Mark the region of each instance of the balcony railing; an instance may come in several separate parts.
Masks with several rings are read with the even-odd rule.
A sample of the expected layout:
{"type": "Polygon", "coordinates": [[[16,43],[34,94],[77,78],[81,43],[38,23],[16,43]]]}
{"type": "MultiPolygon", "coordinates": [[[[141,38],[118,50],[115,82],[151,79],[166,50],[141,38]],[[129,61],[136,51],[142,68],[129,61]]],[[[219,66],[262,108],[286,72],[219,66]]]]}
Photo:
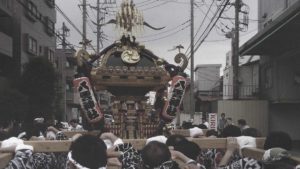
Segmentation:
{"type": "MultiPolygon", "coordinates": [[[[239,99],[251,99],[258,98],[259,96],[259,86],[257,85],[240,85],[239,88],[239,99]]],[[[223,85],[223,98],[226,99],[231,99],[233,96],[233,85],[223,85]]]]}
{"type": "Polygon", "coordinates": [[[209,101],[218,100],[222,99],[223,94],[222,91],[216,90],[212,90],[210,91],[197,91],[197,95],[198,93],[197,97],[201,99],[203,101],[209,101]]]}
{"type": "MultiPolygon", "coordinates": [[[[219,90],[201,91],[197,91],[197,96],[202,100],[208,100],[206,101],[225,99],[232,99],[233,97],[233,86],[231,85],[223,85],[223,91],[219,90]]],[[[257,99],[259,96],[259,86],[257,85],[241,85],[239,88],[239,99],[257,99]]]]}

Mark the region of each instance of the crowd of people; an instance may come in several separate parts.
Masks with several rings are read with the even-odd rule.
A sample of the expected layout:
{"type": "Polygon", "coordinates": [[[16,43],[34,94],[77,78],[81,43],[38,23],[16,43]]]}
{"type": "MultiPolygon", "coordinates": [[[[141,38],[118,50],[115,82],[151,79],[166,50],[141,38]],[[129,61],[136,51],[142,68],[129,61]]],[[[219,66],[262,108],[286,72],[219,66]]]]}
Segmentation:
{"type": "MultiPolygon", "coordinates": [[[[76,134],[71,138],[67,138],[61,130],[60,125],[52,126],[45,126],[41,119],[36,119],[31,127],[25,131],[17,133],[12,125],[1,129],[2,137],[1,149],[13,149],[15,153],[14,157],[8,164],[6,169],[81,169],[94,169],[105,168],[108,166],[116,166],[120,168],[133,169],[175,169],[179,168],[194,169],[299,169],[300,167],[297,162],[291,159],[288,151],[292,149],[292,141],[290,137],[287,133],[279,131],[268,133],[264,146],[265,152],[263,159],[257,160],[247,157],[242,156],[240,149],[244,147],[256,147],[255,137],[260,137],[261,133],[257,129],[249,127],[244,119],[238,120],[238,126],[227,123],[227,119],[222,115],[219,124],[218,131],[210,130],[204,133],[202,129],[206,125],[192,126],[185,126],[189,132],[191,137],[227,138],[227,145],[226,149],[202,149],[195,143],[188,140],[185,136],[175,134],[167,135],[158,135],[147,139],[146,144],[141,150],[137,150],[129,143],[124,143],[122,139],[109,132],[102,132],[97,136],[76,134]],[[34,147],[25,144],[23,140],[66,140],[71,139],[72,143],[69,152],[59,153],[46,153],[34,152],[34,147]]],[[[77,121],[72,121],[72,126],[68,130],[82,130],[77,121]]]]}
{"type": "MultiPolygon", "coordinates": [[[[80,124],[78,119],[72,119],[68,122],[63,122],[55,120],[53,123],[47,121],[46,122],[44,118],[35,118],[34,120],[26,123],[27,122],[6,121],[0,121],[0,141],[13,136],[21,139],[25,139],[28,140],[29,138],[39,140],[44,140],[46,137],[47,130],[47,126],[52,126],[62,131],[84,131],[84,129],[81,124],[80,124]]],[[[48,132],[48,136],[53,136],[53,133],[48,132]]]]}

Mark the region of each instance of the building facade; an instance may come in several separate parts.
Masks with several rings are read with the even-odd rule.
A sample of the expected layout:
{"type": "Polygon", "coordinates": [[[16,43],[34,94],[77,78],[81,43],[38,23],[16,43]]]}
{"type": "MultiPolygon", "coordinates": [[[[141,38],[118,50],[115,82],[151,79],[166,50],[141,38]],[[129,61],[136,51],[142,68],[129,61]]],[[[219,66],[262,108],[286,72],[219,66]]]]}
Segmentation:
{"type": "Polygon", "coordinates": [[[13,23],[12,21],[13,15],[13,5],[14,5],[13,1],[9,0],[0,0],[0,52],[0,89],[4,89],[8,85],[8,81],[14,74],[14,69],[15,63],[14,65],[13,44],[13,40],[14,36],[13,32],[10,27],[13,23]],[[7,24],[2,24],[5,23],[7,24]]]}
{"type": "Polygon", "coordinates": [[[62,106],[63,112],[61,116],[61,117],[63,121],[68,121],[72,119],[78,119],[80,115],[79,112],[79,98],[77,98],[76,99],[73,85],[73,81],[75,74],[76,68],[77,68],[76,64],[76,60],[74,56],[76,51],[73,49],[57,49],[55,50],[55,54],[54,61],[58,64],[57,69],[59,76],[58,86],[60,87],[59,94],[61,96],[60,103],[61,108],[62,106]]]}
{"type": "Polygon", "coordinates": [[[1,73],[10,76],[14,76],[18,77],[22,71],[22,65],[28,62],[31,57],[46,57],[53,62],[56,43],[55,33],[56,13],[54,0],[0,0],[0,36],[1,40],[0,45],[1,64],[5,65],[7,66],[1,66],[1,73]]]}
{"type": "Polygon", "coordinates": [[[199,95],[201,98],[203,95],[203,100],[205,96],[213,96],[219,93],[213,93],[214,91],[219,92],[218,86],[219,88],[220,84],[220,72],[221,64],[204,64],[200,65],[197,65],[195,69],[195,87],[196,91],[199,95]]]}
{"type": "Polygon", "coordinates": [[[258,1],[259,7],[258,15],[259,25],[259,32],[247,42],[240,47],[240,55],[260,55],[260,78],[261,98],[269,100],[269,128],[271,131],[275,130],[279,130],[287,132],[292,136],[293,140],[300,140],[300,136],[298,132],[300,128],[297,124],[300,117],[300,57],[299,59],[300,51],[299,45],[300,43],[300,24],[300,0],[285,0],[281,1],[265,0],[258,1]]]}
{"type": "Polygon", "coordinates": [[[202,112],[207,113],[211,112],[211,105],[212,101],[214,101],[220,99],[222,95],[222,87],[221,89],[222,80],[220,77],[220,72],[221,64],[200,64],[202,65],[197,65],[195,69],[195,84],[194,88],[195,88],[194,92],[195,94],[195,112],[202,112]]]}
{"type": "MultiPolygon", "coordinates": [[[[255,61],[244,63],[246,64],[241,64],[238,69],[239,73],[238,75],[239,85],[239,92],[238,90],[239,95],[239,99],[255,99],[259,98],[259,62],[260,61],[256,60],[255,61]]],[[[226,55],[226,65],[223,72],[223,98],[224,100],[233,99],[233,67],[231,63],[231,60],[232,56],[230,51],[226,55]]]]}

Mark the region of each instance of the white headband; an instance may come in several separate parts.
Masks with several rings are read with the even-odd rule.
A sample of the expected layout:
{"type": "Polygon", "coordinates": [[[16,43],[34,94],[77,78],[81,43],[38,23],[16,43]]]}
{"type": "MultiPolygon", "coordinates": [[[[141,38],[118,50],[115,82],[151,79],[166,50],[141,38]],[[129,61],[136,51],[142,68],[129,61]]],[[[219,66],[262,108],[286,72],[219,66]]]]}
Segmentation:
{"type": "MultiPolygon", "coordinates": [[[[71,150],[68,154],[68,160],[73,164],[74,164],[77,169],[90,169],[81,165],[72,158],[72,154],[71,150]]],[[[101,167],[98,169],[106,169],[106,167],[101,167]]]]}

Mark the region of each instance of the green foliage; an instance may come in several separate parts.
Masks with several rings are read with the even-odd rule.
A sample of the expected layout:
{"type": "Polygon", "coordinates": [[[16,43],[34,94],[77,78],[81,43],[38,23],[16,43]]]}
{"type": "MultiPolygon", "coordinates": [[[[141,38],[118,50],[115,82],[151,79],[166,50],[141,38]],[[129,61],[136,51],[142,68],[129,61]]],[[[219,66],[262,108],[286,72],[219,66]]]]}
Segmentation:
{"type": "Polygon", "coordinates": [[[56,93],[55,88],[57,77],[55,70],[51,62],[49,62],[46,58],[39,57],[31,59],[27,64],[24,65],[24,71],[21,78],[20,90],[28,96],[29,106],[29,113],[27,117],[31,119],[35,117],[42,116],[48,118],[52,117],[53,109],[53,105],[56,93]]]}

